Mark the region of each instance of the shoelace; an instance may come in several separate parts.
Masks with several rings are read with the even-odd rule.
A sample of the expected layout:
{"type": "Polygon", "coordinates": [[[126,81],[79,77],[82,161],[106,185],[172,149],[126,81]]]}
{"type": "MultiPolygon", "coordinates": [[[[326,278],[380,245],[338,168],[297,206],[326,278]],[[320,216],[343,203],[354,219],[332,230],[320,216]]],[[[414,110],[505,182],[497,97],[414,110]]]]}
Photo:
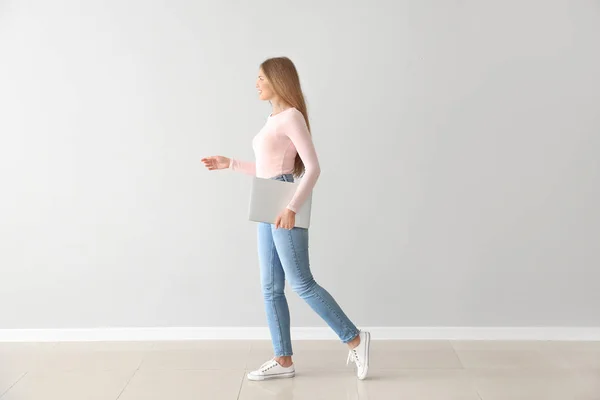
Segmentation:
{"type": "Polygon", "coordinates": [[[356,349],[351,349],[349,352],[347,360],[347,366],[351,360],[352,361],[356,363],[357,367],[361,368],[361,364],[359,359],[358,354],[356,351],[356,349]]]}

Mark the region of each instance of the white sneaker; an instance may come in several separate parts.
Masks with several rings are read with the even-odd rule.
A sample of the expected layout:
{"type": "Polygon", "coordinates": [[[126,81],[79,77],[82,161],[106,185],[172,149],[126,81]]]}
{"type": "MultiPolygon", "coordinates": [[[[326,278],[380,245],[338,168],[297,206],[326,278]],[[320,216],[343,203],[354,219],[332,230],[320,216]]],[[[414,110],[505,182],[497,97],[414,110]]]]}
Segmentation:
{"type": "Polygon", "coordinates": [[[362,331],[359,333],[360,337],[360,344],[355,348],[350,350],[347,361],[347,366],[351,359],[356,364],[357,368],[357,375],[358,379],[362,380],[366,378],[368,372],[369,364],[370,335],[370,333],[366,331],[362,331]]]}
{"type": "Polygon", "coordinates": [[[276,361],[273,358],[272,360],[265,362],[258,370],[250,372],[247,376],[249,380],[260,381],[269,379],[284,378],[291,378],[295,376],[295,369],[294,364],[287,368],[283,367],[276,361]]]}

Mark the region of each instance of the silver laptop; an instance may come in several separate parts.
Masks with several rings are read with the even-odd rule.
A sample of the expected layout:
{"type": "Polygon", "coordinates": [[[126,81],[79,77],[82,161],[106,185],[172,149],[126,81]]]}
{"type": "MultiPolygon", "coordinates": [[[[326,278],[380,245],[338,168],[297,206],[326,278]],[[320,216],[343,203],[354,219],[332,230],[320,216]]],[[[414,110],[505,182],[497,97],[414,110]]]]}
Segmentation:
{"type": "MultiPolygon", "coordinates": [[[[299,182],[288,182],[265,178],[253,177],[249,209],[249,220],[256,222],[264,222],[274,224],[278,216],[287,206],[296,192],[299,182]]],[[[310,222],[312,199],[312,192],[295,215],[295,226],[302,228],[309,228],[310,222]]]]}

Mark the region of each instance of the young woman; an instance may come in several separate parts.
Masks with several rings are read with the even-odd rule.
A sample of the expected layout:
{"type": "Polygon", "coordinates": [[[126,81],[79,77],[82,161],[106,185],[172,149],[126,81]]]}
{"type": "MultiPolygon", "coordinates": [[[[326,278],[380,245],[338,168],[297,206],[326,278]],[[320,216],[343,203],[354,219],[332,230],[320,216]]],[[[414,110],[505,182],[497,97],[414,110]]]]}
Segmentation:
{"type": "Polygon", "coordinates": [[[273,109],[264,126],[252,141],[256,162],[242,161],[221,156],[206,157],[201,160],[209,170],[229,169],[264,178],[293,182],[294,177],[302,177],[295,194],[285,209],[280,212],[275,224],[258,223],[258,248],[261,282],[268,324],[270,330],[275,357],[265,363],[258,369],[248,374],[249,380],[262,380],[274,378],[292,378],[295,374],[290,329],[290,315],[284,291],[284,280],[288,280],[292,288],[336,333],[342,342],[346,343],[350,348],[347,364],[351,359],[356,363],[358,379],[363,379],[367,376],[369,361],[370,333],[356,328],[330,294],[314,280],[309,265],[307,229],[295,227],[295,215],[311,192],[320,174],[320,167],[311,136],[306,106],[297,71],[291,60],[285,57],[267,59],[261,64],[256,84],[260,100],[270,101],[273,109]]]}

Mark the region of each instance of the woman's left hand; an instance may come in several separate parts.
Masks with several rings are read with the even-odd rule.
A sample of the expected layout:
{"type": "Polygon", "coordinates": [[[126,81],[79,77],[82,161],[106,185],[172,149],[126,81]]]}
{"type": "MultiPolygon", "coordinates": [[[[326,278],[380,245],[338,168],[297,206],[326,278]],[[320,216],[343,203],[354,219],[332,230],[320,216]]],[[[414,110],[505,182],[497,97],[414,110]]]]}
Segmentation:
{"type": "Polygon", "coordinates": [[[287,208],[281,212],[277,218],[275,223],[275,227],[276,229],[280,227],[282,228],[291,230],[295,225],[295,212],[287,208]]]}

